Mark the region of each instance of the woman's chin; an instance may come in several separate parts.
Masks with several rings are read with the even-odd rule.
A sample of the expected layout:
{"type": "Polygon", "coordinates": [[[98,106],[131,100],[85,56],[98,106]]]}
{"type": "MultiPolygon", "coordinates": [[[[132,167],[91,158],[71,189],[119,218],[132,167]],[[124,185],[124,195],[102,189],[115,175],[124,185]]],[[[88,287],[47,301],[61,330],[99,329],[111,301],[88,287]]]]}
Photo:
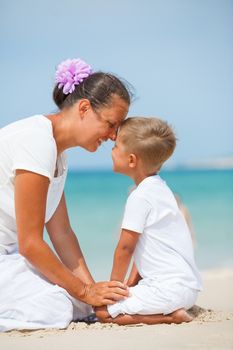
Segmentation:
{"type": "Polygon", "coordinates": [[[97,142],[90,147],[90,152],[93,152],[97,151],[100,146],[101,146],[102,142],[99,141],[97,142]]]}
{"type": "Polygon", "coordinates": [[[98,144],[93,145],[84,147],[83,148],[87,151],[92,153],[96,151],[98,150],[96,149],[98,149],[100,145],[98,144]]]}

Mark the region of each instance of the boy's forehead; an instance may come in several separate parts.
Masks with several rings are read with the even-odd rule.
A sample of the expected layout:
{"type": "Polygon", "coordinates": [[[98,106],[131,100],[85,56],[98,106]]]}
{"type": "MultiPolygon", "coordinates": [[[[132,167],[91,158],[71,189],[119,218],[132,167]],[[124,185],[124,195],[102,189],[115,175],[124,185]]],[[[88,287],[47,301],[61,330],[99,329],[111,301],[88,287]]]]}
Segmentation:
{"type": "Polygon", "coordinates": [[[121,138],[120,131],[118,131],[116,138],[115,143],[120,143],[121,142],[121,138]]]}
{"type": "Polygon", "coordinates": [[[117,145],[119,142],[118,136],[117,136],[114,142],[114,145],[117,145]]]}

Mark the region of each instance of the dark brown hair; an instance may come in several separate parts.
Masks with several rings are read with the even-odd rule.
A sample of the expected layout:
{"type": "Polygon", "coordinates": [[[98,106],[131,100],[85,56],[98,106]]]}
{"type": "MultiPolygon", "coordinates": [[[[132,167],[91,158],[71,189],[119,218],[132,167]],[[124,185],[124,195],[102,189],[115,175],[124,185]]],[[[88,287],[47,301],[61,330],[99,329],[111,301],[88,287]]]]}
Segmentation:
{"type": "Polygon", "coordinates": [[[67,95],[63,93],[63,90],[58,88],[58,83],[55,87],[53,91],[53,100],[60,110],[64,108],[70,107],[80,99],[88,99],[93,109],[96,110],[101,107],[106,106],[111,106],[111,101],[113,96],[116,95],[123,99],[128,105],[130,104],[132,95],[128,86],[126,88],[126,83],[124,83],[118,78],[112,74],[100,72],[97,72],[92,74],[88,77],[83,80],[83,82],[75,86],[75,90],[67,95]]]}

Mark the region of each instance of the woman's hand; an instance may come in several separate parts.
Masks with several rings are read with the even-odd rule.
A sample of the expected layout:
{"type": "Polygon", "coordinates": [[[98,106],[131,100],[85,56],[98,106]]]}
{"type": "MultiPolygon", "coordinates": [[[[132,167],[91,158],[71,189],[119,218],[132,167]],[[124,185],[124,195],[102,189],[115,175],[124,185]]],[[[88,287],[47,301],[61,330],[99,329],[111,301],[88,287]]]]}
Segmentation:
{"type": "Polygon", "coordinates": [[[122,282],[116,281],[111,281],[109,282],[98,282],[94,284],[85,285],[85,289],[83,298],[81,299],[85,302],[91,305],[95,306],[110,305],[115,303],[115,302],[128,297],[129,295],[128,287],[124,284],[122,282]]]}

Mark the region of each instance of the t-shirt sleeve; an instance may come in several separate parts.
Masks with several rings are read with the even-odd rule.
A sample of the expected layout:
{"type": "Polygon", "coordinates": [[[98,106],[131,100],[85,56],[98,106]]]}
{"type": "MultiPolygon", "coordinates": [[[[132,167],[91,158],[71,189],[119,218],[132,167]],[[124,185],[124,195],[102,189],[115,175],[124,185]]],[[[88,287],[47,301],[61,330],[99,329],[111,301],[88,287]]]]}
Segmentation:
{"type": "Polygon", "coordinates": [[[133,192],[128,198],[127,202],[126,203],[125,210],[121,227],[124,229],[130,230],[138,233],[142,233],[146,224],[146,221],[149,214],[151,210],[151,206],[149,202],[147,202],[144,198],[137,195],[133,192]]]}
{"type": "Polygon", "coordinates": [[[26,170],[40,174],[49,178],[50,182],[54,176],[57,154],[57,150],[55,141],[51,135],[42,130],[27,129],[22,132],[16,136],[13,145],[13,160],[12,169],[13,173],[16,169],[21,169],[26,170]]]}

